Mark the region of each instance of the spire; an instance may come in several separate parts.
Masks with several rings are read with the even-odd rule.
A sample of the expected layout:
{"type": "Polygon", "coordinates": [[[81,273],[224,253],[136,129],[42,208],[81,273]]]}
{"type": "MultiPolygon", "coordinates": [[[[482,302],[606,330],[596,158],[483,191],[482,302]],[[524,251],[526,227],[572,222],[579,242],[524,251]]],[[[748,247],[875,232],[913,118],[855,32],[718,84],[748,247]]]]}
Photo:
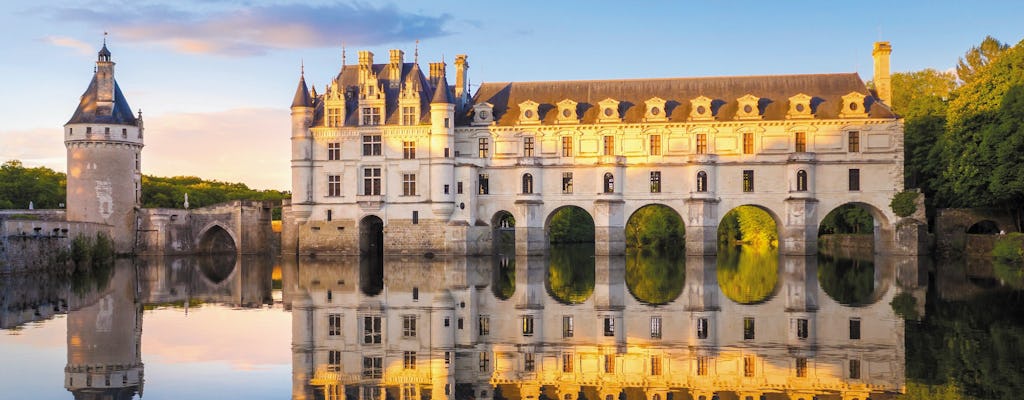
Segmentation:
{"type": "Polygon", "coordinates": [[[433,104],[453,104],[451,93],[450,95],[445,73],[444,63],[442,61],[439,66],[435,66],[436,71],[438,74],[434,95],[431,102],[433,104]]]}
{"type": "Polygon", "coordinates": [[[301,66],[300,79],[291,107],[309,107],[313,104],[304,78],[304,64],[301,66]]]}
{"type": "Polygon", "coordinates": [[[346,66],[346,61],[347,63],[346,56],[346,49],[345,44],[343,41],[342,48],[342,67],[346,66]]]}
{"type": "Polygon", "coordinates": [[[414,59],[414,63],[417,63],[418,65],[418,48],[419,42],[418,38],[415,42],[414,59]]]}
{"type": "Polygon", "coordinates": [[[98,53],[98,62],[110,62],[111,54],[106,45],[106,38],[109,32],[104,32],[103,44],[101,49],[98,53]]]}

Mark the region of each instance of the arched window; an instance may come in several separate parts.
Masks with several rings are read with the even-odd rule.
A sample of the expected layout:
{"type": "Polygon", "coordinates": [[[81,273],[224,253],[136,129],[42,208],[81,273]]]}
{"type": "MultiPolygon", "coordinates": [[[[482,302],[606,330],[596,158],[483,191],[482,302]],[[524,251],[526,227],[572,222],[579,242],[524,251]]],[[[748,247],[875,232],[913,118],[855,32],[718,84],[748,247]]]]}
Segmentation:
{"type": "Polygon", "coordinates": [[[707,173],[704,171],[699,171],[697,174],[697,183],[696,181],[697,192],[707,192],[707,173]]]}
{"type": "Polygon", "coordinates": [[[614,193],[614,178],[612,173],[609,172],[604,174],[604,193],[614,193]]]}
{"type": "Polygon", "coordinates": [[[527,173],[522,176],[522,194],[533,194],[533,178],[531,174],[527,173]]]}
{"type": "Polygon", "coordinates": [[[807,191],[807,172],[804,170],[800,170],[797,172],[796,183],[796,190],[800,192],[807,191]]]}

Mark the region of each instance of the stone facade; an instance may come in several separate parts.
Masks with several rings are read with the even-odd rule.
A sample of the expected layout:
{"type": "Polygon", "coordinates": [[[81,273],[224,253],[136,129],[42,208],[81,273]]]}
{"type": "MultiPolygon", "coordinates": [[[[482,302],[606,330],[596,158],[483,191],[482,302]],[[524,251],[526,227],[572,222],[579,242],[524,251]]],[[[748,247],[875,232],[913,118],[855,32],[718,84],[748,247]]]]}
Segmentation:
{"type": "MultiPolygon", "coordinates": [[[[388,64],[373,64],[373,53],[361,52],[359,65],[344,65],[319,96],[301,77],[292,106],[292,202],[284,224],[287,253],[347,253],[344,249],[357,247],[358,235],[347,233],[328,243],[307,233],[316,224],[336,221],[350,230],[369,216],[384,221],[387,251],[414,253],[487,254],[494,217],[506,211],[514,216],[517,254],[537,254],[546,250],[548,222],[555,211],[569,205],[586,210],[594,218],[598,254],[623,254],[625,246],[624,226],[634,211],[649,204],[667,205],[685,221],[689,254],[715,254],[718,223],[729,210],[742,205],[756,205],[771,214],[779,226],[781,250],[790,254],[815,254],[817,227],[830,210],[851,203],[863,206],[876,218],[876,250],[914,254],[915,247],[896,244],[897,218],[887,206],[894,194],[903,190],[903,122],[886,106],[892,91],[870,92],[857,74],[841,74],[591,81],[484,83],[471,98],[466,87],[467,56],[456,56],[456,86],[448,87],[443,63],[431,63],[429,74],[423,74],[416,63],[406,63],[395,49],[388,64]],[[420,220],[412,230],[432,239],[387,239],[388,235],[408,235],[407,227],[396,221],[420,220]]],[[[888,83],[890,46],[879,42],[874,50],[876,81],[888,83]]]]}

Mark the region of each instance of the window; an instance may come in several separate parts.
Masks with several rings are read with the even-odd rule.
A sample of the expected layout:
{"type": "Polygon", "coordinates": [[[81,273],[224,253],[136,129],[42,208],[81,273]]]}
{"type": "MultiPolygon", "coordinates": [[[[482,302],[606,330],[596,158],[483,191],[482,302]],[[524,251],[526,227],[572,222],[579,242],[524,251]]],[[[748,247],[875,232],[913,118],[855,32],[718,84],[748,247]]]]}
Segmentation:
{"type": "Polygon", "coordinates": [[[443,194],[449,194],[450,190],[450,186],[449,184],[445,184],[444,186],[443,184],[443,194]]]}
{"type": "Polygon", "coordinates": [[[697,338],[700,339],[707,339],[708,335],[708,318],[698,318],[696,322],[697,338]]]}
{"type": "Polygon", "coordinates": [[[402,315],[403,323],[403,337],[408,338],[412,338],[417,336],[417,332],[416,315],[402,315]]]}
{"type": "Polygon", "coordinates": [[[446,366],[451,364],[451,352],[446,351],[445,353],[444,351],[444,365],[446,365],[446,366]]]}
{"type": "Polygon", "coordinates": [[[533,175],[527,174],[523,174],[523,194],[529,194],[533,193],[533,175]]]}
{"type": "Polygon", "coordinates": [[[573,193],[573,172],[563,172],[562,177],[562,194],[569,194],[573,193]]]}
{"type": "Polygon", "coordinates": [[[751,355],[745,355],[743,361],[743,371],[744,377],[753,377],[755,370],[755,357],[751,355]]]}
{"type": "MultiPolygon", "coordinates": [[[[412,224],[417,226],[419,218],[418,210],[414,210],[413,212],[412,210],[412,224]]],[[[417,294],[414,290],[414,300],[416,300],[416,294],[417,294]]]]}
{"type": "Polygon", "coordinates": [[[416,352],[412,351],[403,351],[403,365],[404,369],[415,369],[416,365],[416,352]]]}
{"type": "Polygon", "coordinates": [[[573,146],[572,137],[566,136],[561,137],[561,148],[562,154],[561,152],[562,157],[571,157],[573,154],[573,146]]]}
{"type": "Polygon", "coordinates": [[[608,355],[604,355],[604,369],[605,373],[615,373],[615,355],[608,355]]]}
{"type": "Polygon", "coordinates": [[[742,137],[743,145],[743,154],[754,154],[754,146],[753,133],[743,133],[742,137]]]}
{"type": "Polygon", "coordinates": [[[382,376],[383,367],[382,369],[383,361],[383,357],[363,357],[363,362],[362,377],[372,379],[380,379],[382,376]]]}
{"type": "Polygon", "coordinates": [[[650,193],[661,193],[661,175],[660,171],[650,171],[650,193]]]}
{"type": "Polygon", "coordinates": [[[571,353],[562,353],[562,368],[563,372],[570,373],[574,371],[573,354],[571,353]]]}
{"type": "Polygon", "coordinates": [[[342,331],[341,322],[341,314],[328,314],[328,336],[340,336],[342,331]]]}
{"type": "Polygon", "coordinates": [[[92,133],[92,127],[86,127],[86,133],[87,135],[92,133]]]}
{"type": "Polygon", "coordinates": [[[662,338],[662,320],[660,316],[655,316],[650,318],[650,334],[651,338],[658,339],[662,338]]]}
{"type": "Polygon", "coordinates": [[[534,332],[534,321],[533,316],[522,316],[522,332],[523,336],[532,336],[534,332]]]}
{"type": "Polygon", "coordinates": [[[697,174],[697,179],[696,186],[697,192],[708,192],[708,179],[706,171],[699,171],[697,174]]]}
{"type": "Polygon", "coordinates": [[[445,327],[449,327],[450,325],[450,317],[445,317],[443,320],[443,326],[445,327]]]}
{"type": "Polygon", "coordinates": [[[381,335],[382,329],[380,316],[363,316],[363,332],[364,336],[363,341],[364,344],[381,344],[381,335]]]}
{"type": "MultiPolygon", "coordinates": [[[[419,299],[419,291],[418,287],[413,287],[412,292],[412,300],[414,301],[418,301],[419,299]]],[[[414,220],[419,217],[418,216],[418,211],[414,211],[414,220]]]]}
{"type": "Polygon", "coordinates": [[[405,399],[418,399],[417,392],[417,386],[413,384],[404,384],[401,386],[402,394],[400,398],[405,399]]]}
{"type": "Polygon", "coordinates": [[[807,172],[804,170],[798,170],[797,175],[796,190],[802,192],[807,190],[807,172]]]}
{"type": "Polygon", "coordinates": [[[754,170],[743,170],[743,177],[742,186],[743,192],[754,192],[754,170]]]}
{"type": "Polygon", "coordinates": [[[861,336],[861,323],[860,319],[849,319],[849,339],[854,340],[860,340],[861,336]]]}
{"type": "Polygon", "coordinates": [[[461,317],[457,319],[457,329],[461,330],[464,329],[464,319],[461,317]]]}
{"type": "Polygon", "coordinates": [[[650,360],[651,366],[650,374],[657,376],[662,374],[662,361],[661,357],[657,356],[651,356],[650,360]]]}
{"type": "Polygon", "coordinates": [[[416,107],[412,106],[403,106],[402,109],[402,125],[416,125],[417,122],[416,107]]]}
{"type": "Polygon", "coordinates": [[[611,317],[604,317],[604,336],[609,337],[615,335],[615,319],[611,317]]]}
{"type": "Polygon", "coordinates": [[[524,372],[534,372],[535,368],[535,354],[531,352],[522,354],[524,355],[524,372]]]}
{"type": "Polygon", "coordinates": [[[604,155],[609,156],[615,154],[614,141],[614,136],[604,136],[604,155]]]}
{"type": "Polygon", "coordinates": [[[362,107],[362,125],[379,125],[381,122],[380,107],[362,107]]]}
{"type": "Polygon", "coordinates": [[[650,141],[649,148],[650,155],[661,155],[661,135],[650,135],[649,138],[650,141]]]}
{"type": "Polygon", "coordinates": [[[338,127],[342,126],[342,115],[340,107],[328,107],[327,110],[326,127],[338,127]]]}
{"type": "Polygon", "coordinates": [[[849,379],[860,379],[860,360],[849,360],[849,379]]]}
{"type": "Polygon", "coordinates": [[[416,196],[416,174],[403,174],[403,196],[416,196]]]}
{"type": "Polygon", "coordinates": [[[709,356],[697,356],[697,376],[706,376],[708,373],[709,356]]]}
{"type": "Polygon", "coordinates": [[[341,196],[341,175],[328,175],[328,196],[341,196]]]}
{"type": "Polygon", "coordinates": [[[855,153],[860,152],[860,146],[859,132],[855,131],[848,132],[848,152],[855,153]]]}
{"type": "Polygon", "coordinates": [[[135,153],[135,170],[138,171],[140,170],[141,166],[140,155],[139,153],[135,153]]]}
{"type": "Polygon", "coordinates": [[[796,377],[807,377],[807,359],[803,357],[797,357],[796,360],[796,377]]]}
{"type": "Polygon", "coordinates": [[[363,169],[363,188],[362,195],[381,195],[381,168],[377,167],[363,169]]]}
{"type": "Polygon", "coordinates": [[[333,295],[331,290],[328,290],[326,294],[326,299],[327,303],[331,303],[333,300],[333,295]]]}
{"type": "Polygon", "coordinates": [[[534,137],[523,137],[523,157],[534,157],[534,137]]]}
{"type": "Polygon", "coordinates": [[[604,193],[614,193],[614,178],[612,173],[609,172],[604,174],[604,178],[603,179],[604,183],[603,188],[604,193]]]}
{"type": "Polygon", "coordinates": [[[449,128],[450,126],[450,118],[446,118],[448,117],[444,118],[444,123],[443,121],[444,128],[449,128]]]}
{"type": "Polygon", "coordinates": [[[381,135],[362,135],[363,151],[363,156],[381,156],[381,135]]]}
{"type": "Polygon", "coordinates": [[[403,159],[416,159],[416,141],[403,141],[403,159]]]}
{"type": "Polygon", "coordinates": [[[456,190],[457,194],[463,194],[463,183],[464,182],[461,181],[457,182],[457,188],[456,190]]]}
{"type": "Polygon", "coordinates": [[[450,148],[446,147],[444,149],[444,158],[449,158],[450,156],[450,148]]]}
{"type": "Polygon", "coordinates": [[[478,177],[478,184],[479,186],[478,190],[478,194],[485,195],[489,194],[489,174],[479,174],[478,177]]]}
{"type": "Polygon", "coordinates": [[[569,338],[573,337],[574,333],[574,324],[572,316],[563,316],[562,323],[562,334],[563,338],[569,338]]]}
{"type": "Polygon", "coordinates": [[[340,156],[341,148],[340,143],[335,142],[333,143],[328,143],[328,160],[340,160],[340,156]]]}
{"type": "Polygon", "coordinates": [[[121,134],[122,132],[122,138],[127,138],[127,129],[125,128],[123,128],[121,134]]]}
{"type": "Polygon", "coordinates": [[[803,340],[808,338],[808,319],[797,319],[796,324],[797,322],[797,338],[803,340]]]}
{"type": "MultiPolygon", "coordinates": [[[[377,400],[381,398],[381,386],[371,385],[360,386],[361,395],[360,400],[377,400]]],[[[335,400],[334,398],[329,400],[335,400]]],[[[342,396],[338,396],[339,398],[342,396]]]]}
{"type": "Polygon", "coordinates": [[[109,127],[105,127],[104,129],[104,133],[107,138],[111,137],[110,136],[110,132],[111,128],[109,127]]]}
{"type": "Polygon", "coordinates": [[[707,154],[707,134],[696,134],[696,154],[707,154]]]}
{"type": "Polygon", "coordinates": [[[849,191],[860,191],[860,169],[849,169],[849,191]]]}
{"type": "Polygon", "coordinates": [[[479,371],[482,372],[486,372],[488,371],[489,361],[489,354],[486,352],[480,352],[479,355],[479,371]]]}
{"type": "Polygon", "coordinates": [[[805,132],[795,132],[795,152],[806,152],[806,136],[805,132]]]}
{"type": "Polygon", "coordinates": [[[332,210],[328,210],[330,209],[326,210],[326,221],[332,221],[332,210]]]}
{"type": "Polygon", "coordinates": [[[486,158],[488,155],[488,138],[479,138],[478,141],[478,158],[486,158]]]}
{"type": "Polygon", "coordinates": [[[481,336],[485,335],[489,335],[489,316],[480,316],[478,322],[478,332],[481,336]]]}

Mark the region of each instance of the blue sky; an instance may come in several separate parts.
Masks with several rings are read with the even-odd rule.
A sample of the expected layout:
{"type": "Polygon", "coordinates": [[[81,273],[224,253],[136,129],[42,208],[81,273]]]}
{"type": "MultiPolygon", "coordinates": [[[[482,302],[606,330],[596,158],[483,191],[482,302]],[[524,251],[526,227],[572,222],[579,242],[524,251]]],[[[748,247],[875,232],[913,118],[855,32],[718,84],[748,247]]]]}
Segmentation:
{"type": "Polygon", "coordinates": [[[401,48],[410,60],[418,38],[421,64],[468,53],[471,82],[848,72],[856,71],[867,81],[872,76],[871,49],[874,40],[891,41],[893,72],[929,68],[948,70],[965,51],[989,34],[1012,45],[1024,38],[1024,2],[874,1],[842,2],[779,1],[627,2],[599,1],[487,1],[315,2],[243,0],[194,1],[45,1],[5,2],[0,8],[0,21],[5,28],[0,47],[4,54],[0,69],[6,94],[1,96],[0,161],[19,158],[27,165],[65,169],[61,130],[92,76],[94,62],[105,31],[117,66],[116,77],[132,108],[143,110],[147,132],[142,171],[157,175],[194,175],[228,181],[241,181],[258,188],[288,189],[288,108],[303,61],[308,82],[321,87],[340,69],[342,44],[346,45],[349,63],[356,63],[358,50],[373,50],[378,60],[386,60],[388,48],[401,48]]]}

